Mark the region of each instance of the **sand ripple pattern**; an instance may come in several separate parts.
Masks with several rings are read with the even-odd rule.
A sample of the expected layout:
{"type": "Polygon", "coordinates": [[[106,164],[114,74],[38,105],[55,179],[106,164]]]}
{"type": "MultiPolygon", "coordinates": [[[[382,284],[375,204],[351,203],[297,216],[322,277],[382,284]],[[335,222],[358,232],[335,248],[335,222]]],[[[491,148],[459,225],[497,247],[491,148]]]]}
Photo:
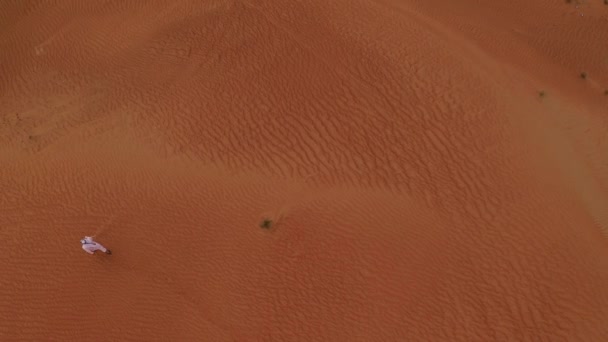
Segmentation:
{"type": "Polygon", "coordinates": [[[3,1],[0,9],[0,341],[80,341],[92,330],[99,341],[507,341],[608,341],[608,157],[608,96],[608,46],[606,6],[589,2],[577,9],[573,4],[522,1],[487,3],[470,0],[446,3],[435,0],[277,1],[111,1],[95,2],[73,1],[3,1]],[[93,233],[115,254],[89,256],[80,249],[79,238],[93,233]],[[273,220],[271,229],[259,228],[262,219],[273,220]]]}

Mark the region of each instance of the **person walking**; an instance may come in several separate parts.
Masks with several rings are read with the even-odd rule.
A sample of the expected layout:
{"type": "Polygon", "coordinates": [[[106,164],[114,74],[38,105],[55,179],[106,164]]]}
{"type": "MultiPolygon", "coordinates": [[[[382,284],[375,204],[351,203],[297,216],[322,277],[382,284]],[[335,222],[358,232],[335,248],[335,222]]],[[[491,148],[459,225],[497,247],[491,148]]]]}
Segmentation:
{"type": "Polygon", "coordinates": [[[110,255],[112,254],[111,250],[108,249],[99,243],[93,240],[93,238],[88,236],[83,237],[80,241],[82,245],[82,249],[86,252],[90,254],[93,254],[98,250],[110,255]]]}

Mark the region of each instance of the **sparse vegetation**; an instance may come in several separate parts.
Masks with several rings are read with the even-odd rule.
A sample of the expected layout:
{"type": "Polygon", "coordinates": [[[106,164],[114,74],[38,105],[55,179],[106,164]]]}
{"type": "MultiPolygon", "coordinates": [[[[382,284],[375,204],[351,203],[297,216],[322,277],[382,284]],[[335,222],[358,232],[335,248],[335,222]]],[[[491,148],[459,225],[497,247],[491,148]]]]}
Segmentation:
{"type": "Polygon", "coordinates": [[[265,219],[260,223],[260,227],[264,229],[270,229],[272,227],[273,221],[269,219],[265,219]]]}
{"type": "Polygon", "coordinates": [[[604,0],[604,4],[607,5],[608,5],[608,0],[604,0]]]}
{"type": "Polygon", "coordinates": [[[587,78],[587,74],[586,72],[582,72],[580,75],[580,76],[582,79],[586,79],[587,78]]]}
{"type": "Polygon", "coordinates": [[[539,91],[539,97],[543,98],[544,97],[546,96],[546,92],[543,90],[539,91]]]}

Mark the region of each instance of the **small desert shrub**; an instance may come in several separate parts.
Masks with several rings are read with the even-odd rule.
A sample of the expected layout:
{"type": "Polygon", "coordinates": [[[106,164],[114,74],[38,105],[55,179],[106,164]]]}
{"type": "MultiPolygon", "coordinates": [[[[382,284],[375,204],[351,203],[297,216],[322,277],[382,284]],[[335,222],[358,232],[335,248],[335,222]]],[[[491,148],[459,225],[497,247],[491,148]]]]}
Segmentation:
{"type": "MultiPolygon", "coordinates": [[[[608,89],[607,89],[605,90],[604,91],[604,95],[608,96],[608,89]]],[[[608,1],[608,0],[605,0],[607,1],[608,1]]]]}
{"type": "Polygon", "coordinates": [[[587,78],[587,74],[586,72],[582,72],[580,75],[580,76],[582,79],[586,79],[587,78]]]}
{"type": "Polygon", "coordinates": [[[539,97],[543,98],[544,97],[546,96],[546,92],[543,90],[539,91],[539,97]]]}
{"type": "Polygon", "coordinates": [[[268,219],[264,219],[260,224],[260,227],[264,229],[270,229],[273,223],[272,220],[268,219]]]}

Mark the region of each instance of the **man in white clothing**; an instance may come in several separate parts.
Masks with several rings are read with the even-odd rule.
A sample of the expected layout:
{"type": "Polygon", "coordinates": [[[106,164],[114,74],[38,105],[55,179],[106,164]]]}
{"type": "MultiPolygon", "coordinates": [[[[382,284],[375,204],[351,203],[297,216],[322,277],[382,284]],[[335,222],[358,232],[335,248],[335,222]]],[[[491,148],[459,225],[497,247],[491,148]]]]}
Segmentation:
{"type": "Polygon", "coordinates": [[[112,254],[110,250],[106,248],[102,245],[95,241],[94,241],[92,237],[85,236],[85,238],[81,240],[80,241],[82,245],[83,250],[90,254],[94,254],[96,250],[100,250],[103,252],[107,254],[112,254]]]}

